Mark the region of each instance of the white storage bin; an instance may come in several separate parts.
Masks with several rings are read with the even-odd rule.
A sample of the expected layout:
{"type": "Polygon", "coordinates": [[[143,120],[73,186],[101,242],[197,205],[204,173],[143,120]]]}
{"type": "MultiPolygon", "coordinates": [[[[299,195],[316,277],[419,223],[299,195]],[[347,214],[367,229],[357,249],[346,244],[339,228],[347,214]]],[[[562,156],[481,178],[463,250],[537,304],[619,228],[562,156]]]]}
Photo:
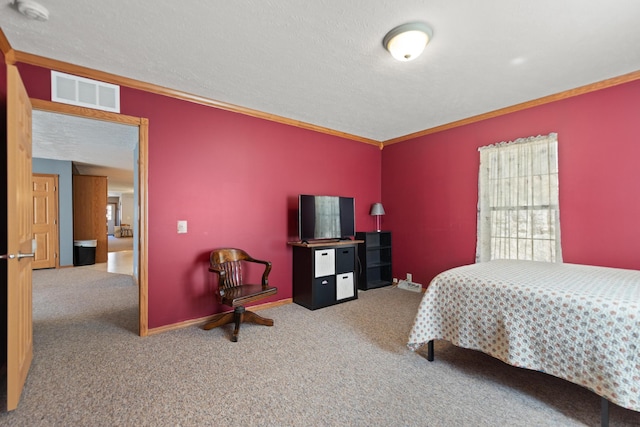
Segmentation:
{"type": "Polygon", "coordinates": [[[353,297],[355,294],[354,283],[354,279],[353,272],[347,272],[349,273],[338,274],[336,280],[336,300],[339,300],[353,297]]]}
{"type": "Polygon", "coordinates": [[[315,276],[316,278],[335,274],[335,249],[320,249],[315,251],[315,276]]]}

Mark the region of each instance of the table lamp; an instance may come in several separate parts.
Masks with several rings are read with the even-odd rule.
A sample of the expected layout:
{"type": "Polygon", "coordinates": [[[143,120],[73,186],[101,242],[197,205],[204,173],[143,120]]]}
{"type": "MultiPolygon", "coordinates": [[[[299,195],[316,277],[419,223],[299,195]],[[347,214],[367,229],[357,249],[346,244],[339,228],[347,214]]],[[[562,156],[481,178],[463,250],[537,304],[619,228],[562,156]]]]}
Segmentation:
{"type": "Polygon", "coordinates": [[[375,203],[371,205],[370,215],[375,216],[376,220],[376,231],[380,232],[381,230],[381,215],[385,215],[385,211],[383,207],[382,203],[375,203]]]}

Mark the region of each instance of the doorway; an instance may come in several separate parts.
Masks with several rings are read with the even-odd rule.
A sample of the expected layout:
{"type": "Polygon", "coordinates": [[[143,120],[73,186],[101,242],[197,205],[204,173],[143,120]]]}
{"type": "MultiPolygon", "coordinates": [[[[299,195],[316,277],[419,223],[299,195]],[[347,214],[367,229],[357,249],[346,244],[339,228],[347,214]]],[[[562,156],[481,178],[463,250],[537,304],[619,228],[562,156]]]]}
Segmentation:
{"type": "Polygon", "coordinates": [[[100,112],[90,109],[35,99],[31,99],[34,110],[73,116],[90,119],[138,127],[138,137],[136,149],[134,153],[134,192],[136,201],[135,208],[135,218],[139,219],[132,222],[134,246],[133,255],[133,276],[139,287],[138,298],[138,312],[139,336],[146,336],[148,332],[148,302],[147,297],[148,291],[147,273],[148,269],[147,264],[147,169],[148,143],[148,119],[123,115],[114,113],[100,112]]]}
{"type": "Polygon", "coordinates": [[[117,220],[118,210],[118,204],[116,203],[108,202],[107,205],[106,220],[107,218],[107,234],[110,236],[114,236],[115,232],[115,226],[120,224],[117,220]]]}

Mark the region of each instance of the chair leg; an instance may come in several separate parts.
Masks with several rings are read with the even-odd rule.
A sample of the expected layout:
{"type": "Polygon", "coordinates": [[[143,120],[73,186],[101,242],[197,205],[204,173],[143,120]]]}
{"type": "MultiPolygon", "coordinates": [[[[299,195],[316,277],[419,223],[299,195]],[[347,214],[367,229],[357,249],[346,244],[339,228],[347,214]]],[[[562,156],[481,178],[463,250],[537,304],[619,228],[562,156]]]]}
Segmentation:
{"type": "Polygon", "coordinates": [[[272,319],[265,318],[245,309],[245,307],[236,307],[234,311],[235,327],[231,340],[233,342],[237,342],[239,333],[240,325],[243,323],[253,323],[261,325],[269,326],[273,326],[274,323],[272,319]]]}
{"type": "Polygon", "coordinates": [[[234,316],[235,326],[233,334],[231,338],[232,343],[233,342],[237,342],[239,333],[240,326],[244,319],[245,309],[244,307],[240,306],[241,307],[236,307],[234,310],[234,316]]]}
{"type": "Polygon", "coordinates": [[[239,334],[240,326],[243,323],[253,323],[266,326],[273,326],[274,322],[272,319],[265,318],[253,312],[247,310],[243,306],[239,307],[236,307],[233,312],[223,313],[215,316],[211,321],[204,325],[203,329],[208,330],[230,323],[234,323],[234,330],[230,340],[237,343],[239,334]]]}
{"type": "Polygon", "coordinates": [[[259,315],[255,313],[250,311],[246,311],[244,315],[244,322],[247,323],[253,323],[266,326],[273,326],[274,322],[272,319],[266,318],[259,315]]]}
{"type": "Polygon", "coordinates": [[[234,321],[234,312],[229,312],[227,313],[222,313],[215,316],[213,318],[211,321],[204,325],[203,329],[208,330],[230,323],[234,321]]]}

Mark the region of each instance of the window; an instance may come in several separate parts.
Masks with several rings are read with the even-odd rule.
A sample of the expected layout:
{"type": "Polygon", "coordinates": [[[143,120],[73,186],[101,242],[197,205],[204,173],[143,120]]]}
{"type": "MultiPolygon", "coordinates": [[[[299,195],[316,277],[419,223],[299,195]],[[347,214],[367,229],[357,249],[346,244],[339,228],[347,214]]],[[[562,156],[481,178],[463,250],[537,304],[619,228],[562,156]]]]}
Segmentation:
{"type": "Polygon", "coordinates": [[[479,148],[480,156],[478,218],[478,235],[476,261],[481,262],[496,259],[513,259],[555,262],[562,262],[559,219],[557,134],[552,133],[545,136],[523,138],[510,142],[503,142],[479,148]]]}

